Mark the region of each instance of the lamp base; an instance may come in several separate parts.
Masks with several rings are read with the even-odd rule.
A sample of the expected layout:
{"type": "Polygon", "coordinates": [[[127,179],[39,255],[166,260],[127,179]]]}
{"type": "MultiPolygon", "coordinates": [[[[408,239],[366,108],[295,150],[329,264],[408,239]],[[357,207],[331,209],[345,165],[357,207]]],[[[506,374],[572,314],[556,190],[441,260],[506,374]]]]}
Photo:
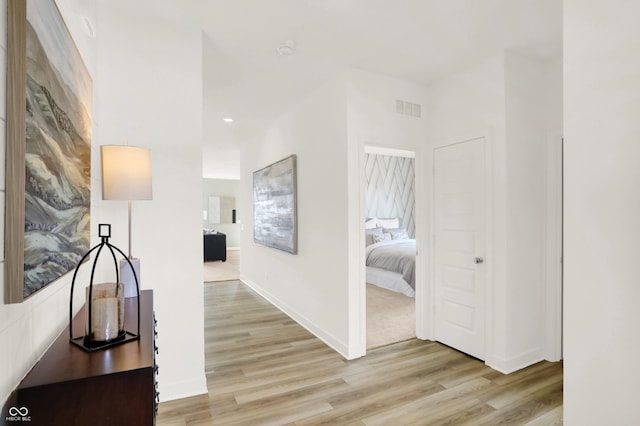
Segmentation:
{"type": "MultiPolygon", "coordinates": [[[[126,259],[120,259],[120,281],[124,286],[124,298],[138,297],[138,293],[134,276],[130,266],[126,259]]],[[[136,258],[129,259],[129,260],[133,266],[138,282],[138,286],[142,285],[141,284],[140,265],[140,259],[136,258]]]]}

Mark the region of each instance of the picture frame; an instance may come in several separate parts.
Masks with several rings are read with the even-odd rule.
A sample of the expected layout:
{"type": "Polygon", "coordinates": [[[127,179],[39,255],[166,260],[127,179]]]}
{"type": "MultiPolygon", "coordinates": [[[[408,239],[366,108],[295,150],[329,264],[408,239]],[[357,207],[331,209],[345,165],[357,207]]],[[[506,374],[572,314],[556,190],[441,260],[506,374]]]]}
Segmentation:
{"type": "Polygon", "coordinates": [[[235,214],[236,202],[235,197],[225,196],[209,196],[208,202],[207,221],[210,224],[230,224],[235,223],[235,214]]]}
{"type": "Polygon", "coordinates": [[[90,240],[91,162],[91,125],[92,79],[54,0],[7,0],[7,128],[6,175],[12,178],[7,180],[5,211],[5,303],[19,303],[75,268],[89,248],[90,240]]]}
{"type": "Polygon", "coordinates": [[[296,154],[285,158],[254,172],[253,177],[254,211],[254,242],[258,244],[287,252],[291,254],[297,254],[298,247],[297,240],[297,161],[296,154]]]}

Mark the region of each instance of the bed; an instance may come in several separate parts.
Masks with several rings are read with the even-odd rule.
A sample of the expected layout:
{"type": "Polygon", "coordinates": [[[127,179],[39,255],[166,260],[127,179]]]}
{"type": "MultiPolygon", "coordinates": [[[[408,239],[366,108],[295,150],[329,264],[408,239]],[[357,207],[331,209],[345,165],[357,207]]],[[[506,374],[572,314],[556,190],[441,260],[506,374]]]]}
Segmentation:
{"type": "Polygon", "coordinates": [[[366,273],[367,283],[405,294],[410,297],[415,297],[415,266],[416,240],[408,238],[406,231],[401,228],[385,228],[377,227],[366,229],[366,273]]]}

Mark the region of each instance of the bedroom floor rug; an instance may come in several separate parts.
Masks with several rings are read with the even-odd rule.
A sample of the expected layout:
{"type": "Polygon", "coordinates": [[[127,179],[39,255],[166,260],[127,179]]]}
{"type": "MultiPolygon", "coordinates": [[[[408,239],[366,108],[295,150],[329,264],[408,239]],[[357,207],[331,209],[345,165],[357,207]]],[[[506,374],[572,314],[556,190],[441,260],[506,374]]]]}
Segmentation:
{"type": "Polygon", "coordinates": [[[416,334],[415,323],[415,299],[396,292],[381,288],[367,283],[366,289],[367,299],[367,349],[370,349],[406,340],[415,338],[416,334]]]}
{"type": "Polygon", "coordinates": [[[213,282],[237,280],[240,278],[240,272],[239,268],[240,258],[240,250],[227,250],[227,259],[225,262],[217,261],[204,262],[204,282],[213,282]]]}

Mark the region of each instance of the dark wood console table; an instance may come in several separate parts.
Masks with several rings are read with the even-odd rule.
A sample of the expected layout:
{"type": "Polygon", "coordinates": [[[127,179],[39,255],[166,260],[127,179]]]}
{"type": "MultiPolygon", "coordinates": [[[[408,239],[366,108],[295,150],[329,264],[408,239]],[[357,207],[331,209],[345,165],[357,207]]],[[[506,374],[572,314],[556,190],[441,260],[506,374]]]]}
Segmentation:
{"type": "MultiPolygon", "coordinates": [[[[141,291],[140,316],[140,339],[89,353],[69,342],[69,331],[67,327],[23,380],[8,401],[2,414],[4,421],[10,407],[27,407],[31,425],[154,425],[158,401],[155,377],[157,369],[155,361],[155,321],[153,309],[153,291],[141,291]]],[[[136,298],[125,299],[125,329],[136,331],[136,298]]],[[[83,309],[74,319],[74,333],[81,335],[85,330],[83,309]]]]}

